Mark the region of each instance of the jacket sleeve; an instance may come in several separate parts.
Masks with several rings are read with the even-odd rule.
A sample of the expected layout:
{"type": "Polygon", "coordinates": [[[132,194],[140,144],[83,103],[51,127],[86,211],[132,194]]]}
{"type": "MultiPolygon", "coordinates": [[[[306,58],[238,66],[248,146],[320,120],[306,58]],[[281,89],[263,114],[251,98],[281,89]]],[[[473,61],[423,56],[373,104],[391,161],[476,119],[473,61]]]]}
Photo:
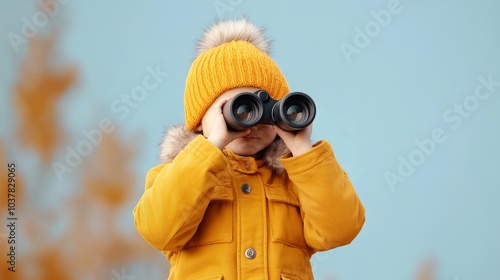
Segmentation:
{"type": "Polygon", "coordinates": [[[301,208],[304,224],[304,233],[307,244],[316,251],[322,251],[349,244],[359,233],[365,221],[365,210],[352,185],[347,175],[336,160],[331,145],[326,141],[321,141],[314,145],[313,149],[301,155],[282,159],[283,165],[287,171],[289,178],[296,187],[301,204],[301,208]]]}
{"type": "Polygon", "coordinates": [[[159,250],[166,251],[178,251],[189,241],[196,231],[208,205],[215,186],[223,184],[230,184],[227,169],[227,161],[222,152],[210,143],[202,136],[198,136],[179,153],[172,162],[161,164],[151,169],[146,177],[145,191],[133,211],[135,226],[143,238],[151,245],[159,250]]]}

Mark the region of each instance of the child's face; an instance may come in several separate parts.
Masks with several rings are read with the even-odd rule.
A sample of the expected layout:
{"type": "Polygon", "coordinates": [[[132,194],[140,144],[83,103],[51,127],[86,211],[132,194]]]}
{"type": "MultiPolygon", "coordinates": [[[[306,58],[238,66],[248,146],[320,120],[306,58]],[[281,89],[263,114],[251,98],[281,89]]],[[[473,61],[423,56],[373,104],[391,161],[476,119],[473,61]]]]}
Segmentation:
{"type": "MultiPolygon", "coordinates": [[[[245,156],[254,156],[273,142],[276,137],[276,133],[273,129],[271,125],[259,124],[252,128],[252,132],[243,137],[238,138],[229,143],[225,148],[237,154],[245,156]]],[[[229,99],[242,92],[254,92],[260,89],[259,88],[249,87],[240,87],[238,88],[234,88],[227,91],[222,94],[214,101],[205,114],[202,119],[201,124],[202,125],[197,128],[203,131],[203,135],[208,138],[212,130],[214,119],[213,117],[216,104],[218,104],[220,100],[228,98],[229,99]]]]}

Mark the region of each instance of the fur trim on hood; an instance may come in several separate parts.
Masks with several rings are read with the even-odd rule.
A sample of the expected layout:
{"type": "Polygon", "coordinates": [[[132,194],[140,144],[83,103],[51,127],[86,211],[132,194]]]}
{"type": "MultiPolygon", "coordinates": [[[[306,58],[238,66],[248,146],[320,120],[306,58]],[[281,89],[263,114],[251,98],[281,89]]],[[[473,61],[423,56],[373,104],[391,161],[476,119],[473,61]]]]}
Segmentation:
{"type": "MultiPolygon", "coordinates": [[[[170,162],[195,138],[200,135],[187,129],[186,125],[177,125],[167,129],[160,145],[160,151],[159,160],[162,162],[170,162]]],[[[286,154],[289,153],[289,150],[281,139],[279,137],[265,149],[264,158],[266,165],[270,167],[278,174],[283,174],[285,170],[281,162],[281,158],[286,154]]]]}

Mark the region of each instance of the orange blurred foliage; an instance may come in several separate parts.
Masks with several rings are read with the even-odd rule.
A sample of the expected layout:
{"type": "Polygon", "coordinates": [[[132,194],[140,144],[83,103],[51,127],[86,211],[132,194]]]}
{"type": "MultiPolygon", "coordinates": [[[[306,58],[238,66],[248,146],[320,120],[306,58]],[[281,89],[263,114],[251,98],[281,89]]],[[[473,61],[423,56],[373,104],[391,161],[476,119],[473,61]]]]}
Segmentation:
{"type": "Polygon", "coordinates": [[[120,140],[116,131],[103,136],[102,141],[76,171],[80,174],[78,191],[73,195],[51,209],[40,211],[40,209],[31,209],[30,213],[34,213],[27,218],[29,226],[25,230],[29,240],[33,242],[34,249],[26,253],[28,262],[33,264],[34,278],[26,275],[27,279],[47,280],[80,279],[112,279],[111,272],[115,269],[123,266],[127,263],[139,260],[151,260],[153,250],[148,247],[134,231],[127,231],[120,228],[120,214],[128,211],[125,206],[130,200],[135,181],[131,168],[132,161],[137,145],[124,145],[120,140]],[[65,225],[62,232],[55,239],[51,225],[61,221],[65,225]]]}
{"type": "Polygon", "coordinates": [[[121,143],[116,130],[112,132],[104,135],[102,140],[96,148],[96,152],[86,159],[83,163],[80,181],[82,182],[83,195],[91,198],[113,208],[121,206],[131,199],[131,194],[134,188],[134,184],[135,178],[130,166],[137,149],[137,143],[132,145],[130,144],[126,146],[121,143]]]}
{"type": "MultiPolygon", "coordinates": [[[[37,186],[24,186],[22,180],[15,192],[19,196],[18,203],[23,206],[15,214],[23,219],[17,230],[17,235],[22,251],[18,249],[20,271],[11,274],[7,269],[6,262],[2,261],[0,268],[0,279],[25,279],[48,280],[87,279],[114,279],[113,275],[128,270],[130,264],[146,266],[146,273],[153,270],[168,275],[168,264],[164,257],[144,242],[135,229],[132,222],[126,223],[123,217],[131,219],[132,195],[137,180],[132,168],[137,149],[138,142],[124,144],[120,138],[118,128],[111,133],[104,134],[101,141],[65,181],[63,192],[59,193],[47,176],[38,176],[48,171],[45,167],[54,155],[55,151],[64,147],[64,140],[79,137],[68,137],[61,125],[61,118],[57,111],[57,107],[62,98],[78,79],[78,69],[76,65],[63,66],[55,64],[58,33],[52,29],[49,36],[43,37],[39,34],[29,40],[27,52],[20,65],[17,80],[13,88],[13,111],[17,113],[18,119],[14,141],[21,143],[21,147],[26,150],[32,150],[41,160],[38,170],[23,170],[32,176],[29,181],[37,186]],[[69,195],[66,189],[72,189],[69,195]]],[[[4,164],[7,160],[0,141],[0,163],[4,164]]],[[[0,253],[5,256],[7,248],[3,239],[0,239],[0,253]]],[[[6,208],[6,196],[3,190],[0,202],[1,210],[6,208]]],[[[0,170],[0,181],[8,176],[3,166],[0,170]]],[[[0,230],[0,238],[7,235],[3,226],[0,230]]],[[[0,218],[5,221],[5,214],[0,211],[0,218]]]]}
{"type": "Polygon", "coordinates": [[[26,148],[35,150],[40,156],[44,165],[48,163],[58,145],[60,145],[64,136],[57,113],[57,105],[61,98],[76,81],[78,74],[78,68],[74,65],[64,67],[51,65],[53,60],[54,48],[57,38],[57,32],[52,31],[49,36],[45,37],[38,35],[29,40],[27,55],[20,65],[17,82],[14,87],[14,104],[19,118],[19,122],[17,126],[17,134],[21,144],[26,148]]]}
{"type": "Polygon", "coordinates": [[[432,259],[425,259],[420,265],[418,268],[416,278],[414,279],[419,280],[434,280],[435,278],[434,276],[436,268],[436,262],[432,259]]]}

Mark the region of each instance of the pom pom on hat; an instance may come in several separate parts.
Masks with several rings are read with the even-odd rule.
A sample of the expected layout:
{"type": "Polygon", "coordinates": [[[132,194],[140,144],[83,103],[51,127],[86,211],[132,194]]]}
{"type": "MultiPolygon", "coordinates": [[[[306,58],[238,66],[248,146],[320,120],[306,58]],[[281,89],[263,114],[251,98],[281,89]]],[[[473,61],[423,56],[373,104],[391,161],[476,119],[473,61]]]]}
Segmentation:
{"type": "Polygon", "coordinates": [[[236,87],[254,87],[267,90],[273,99],[282,99],[289,91],[287,83],[279,68],[268,55],[270,45],[269,41],[265,38],[263,30],[244,18],[236,21],[219,21],[205,31],[204,36],[199,40],[197,48],[197,58],[193,61],[187,77],[184,98],[185,119],[188,129],[193,130],[200,122],[207,109],[223,92],[236,87]]]}
{"type": "Polygon", "coordinates": [[[249,22],[245,17],[240,20],[234,21],[230,20],[217,22],[205,31],[204,35],[198,42],[196,54],[199,56],[204,52],[210,49],[232,41],[245,41],[250,43],[264,53],[269,54],[270,42],[265,37],[264,30],[249,22]]]}

